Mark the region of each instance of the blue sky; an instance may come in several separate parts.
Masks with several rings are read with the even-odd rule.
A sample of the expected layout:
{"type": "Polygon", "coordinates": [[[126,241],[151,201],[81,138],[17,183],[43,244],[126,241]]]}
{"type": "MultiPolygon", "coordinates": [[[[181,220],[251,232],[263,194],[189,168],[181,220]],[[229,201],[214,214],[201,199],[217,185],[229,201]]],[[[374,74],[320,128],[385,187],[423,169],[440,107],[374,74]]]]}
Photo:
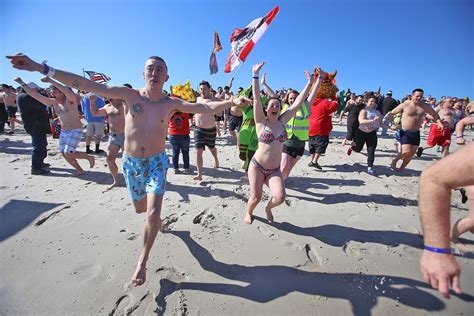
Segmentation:
{"type": "MultiPolygon", "coordinates": [[[[51,66],[81,74],[83,69],[103,72],[112,78],[111,84],[121,85],[126,82],[138,88],[143,85],[142,73],[145,60],[152,55],[159,55],[167,61],[170,79],[166,85],[184,83],[188,78],[195,88],[200,80],[209,80],[214,87],[226,85],[232,76],[222,72],[230,49],[230,35],[236,27],[242,28],[255,18],[263,16],[275,6],[280,5],[280,13],[242,66],[234,81],[233,89],[250,84],[252,64],[266,60],[267,80],[273,88],[291,87],[301,90],[306,81],[304,70],[319,65],[326,71],[338,70],[337,84],[340,89],[349,88],[357,93],[382,87],[382,91],[392,90],[397,99],[419,87],[436,97],[445,95],[474,97],[474,52],[473,48],[474,28],[474,0],[396,0],[230,1],[202,1],[86,0],[1,0],[0,5],[0,54],[4,55],[22,52],[39,61],[47,60],[51,66]],[[209,76],[209,58],[212,48],[214,30],[218,32],[224,49],[217,54],[219,74],[209,76]]],[[[0,62],[0,82],[13,84],[13,77],[21,75],[24,80],[39,82],[40,75],[18,71],[10,67],[8,61],[2,58],[0,62]]]]}

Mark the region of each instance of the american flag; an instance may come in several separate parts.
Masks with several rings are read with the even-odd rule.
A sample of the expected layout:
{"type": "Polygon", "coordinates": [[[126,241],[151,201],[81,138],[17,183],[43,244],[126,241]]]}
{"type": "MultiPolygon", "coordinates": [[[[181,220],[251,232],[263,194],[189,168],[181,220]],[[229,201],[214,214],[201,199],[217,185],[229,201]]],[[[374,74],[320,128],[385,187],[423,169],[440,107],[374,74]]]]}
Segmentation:
{"type": "Polygon", "coordinates": [[[100,73],[92,71],[84,71],[90,78],[93,81],[99,83],[106,83],[112,79],[103,73],[100,73]]]}

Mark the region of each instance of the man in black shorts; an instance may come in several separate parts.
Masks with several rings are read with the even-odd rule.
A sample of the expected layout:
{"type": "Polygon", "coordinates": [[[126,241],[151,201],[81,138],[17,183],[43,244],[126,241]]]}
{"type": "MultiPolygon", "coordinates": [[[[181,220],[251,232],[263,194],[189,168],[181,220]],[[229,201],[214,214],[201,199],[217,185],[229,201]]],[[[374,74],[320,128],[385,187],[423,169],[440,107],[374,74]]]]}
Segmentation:
{"type": "Polygon", "coordinates": [[[437,112],[434,111],[431,106],[423,101],[423,97],[424,91],[421,89],[416,89],[412,91],[411,100],[407,100],[399,105],[385,116],[384,120],[388,119],[393,123],[394,116],[399,113],[402,115],[401,120],[400,138],[401,148],[401,152],[392,160],[391,167],[393,170],[397,170],[403,172],[406,167],[416,153],[420,142],[420,128],[426,113],[433,117],[437,123],[439,128],[443,129],[443,124],[437,112]],[[403,161],[399,169],[397,169],[397,163],[399,160],[403,161]]]}
{"type": "MultiPolygon", "coordinates": [[[[217,132],[214,115],[210,114],[202,114],[196,113],[193,118],[196,128],[194,135],[197,152],[196,162],[197,168],[197,175],[193,179],[198,181],[202,180],[203,166],[203,153],[207,145],[215,161],[214,168],[219,168],[219,163],[217,155],[217,150],[215,147],[215,143],[217,132]]],[[[213,101],[217,101],[217,99],[211,95],[211,89],[210,84],[206,81],[202,81],[199,85],[200,95],[197,99],[197,102],[202,103],[207,103],[213,101]]]]}

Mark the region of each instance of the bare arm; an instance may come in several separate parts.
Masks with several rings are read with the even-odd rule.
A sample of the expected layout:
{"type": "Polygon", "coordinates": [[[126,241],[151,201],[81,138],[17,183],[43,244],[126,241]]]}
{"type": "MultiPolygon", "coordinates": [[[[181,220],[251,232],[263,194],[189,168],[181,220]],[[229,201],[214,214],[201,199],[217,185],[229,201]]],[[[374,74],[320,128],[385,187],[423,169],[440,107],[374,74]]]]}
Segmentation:
{"type": "Polygon", "coordinates": [[[276,93],[270,88],[266,82],[266,73],[262,74],[261,83],[263,87],[266,94],[271,97],[277,97],[276,93]]]}
{"type": "MultiPolygon", "coordinates": [[[[474,155],[474,143],[470,145],[442,159],[423,171],[420,179],[419,202],[419,208],[424,236],[424,244],[428,246],[439,248],[449,249],[450,243],[450,224],[451,190],[463,186],[474,185],[474,161],[472,158],[474,155]]],[[[460,268],[452,254],[433,253],[424,249],[420,264],[424,279],[440,292],[444,297],[449,297],[449,285],[459,294],[461,293],[459,282],[460,268]]]]}
{"type": "Polygon", "coordinates": [[[249,99],[245,97],[241,97],[237,98],[232,97],[231,99],[224,101],[214,101],[206,103],[190,103],[177,98],[175,100],[175,105],[174,110],[186,113],[213,114],[218,113],[234,105],[239,106],[247,103],[251,103],[249,99]]]}
{"type": "Polygon", "coordinates": [[[263,63],[255,64],[252,69],[253,73],[252,85],[253,91],[253,103],[254,119],[256,123],[259,123],[263,124],[266,120],[262,105],[261,99],[259,96],[259,92],[260,90],[258,76],[260,70],[266,62],[261,62],[263,63]]]}
{"type": "Polygon", "coordinates": [[[50,83],[61,92],[63,93],[70,102],[72,102],[76,103],[77,101],[75,93],[70,90],[58,82],[48,77],[43,77],[41,80],[41,81],[46,83],[50,83]]]}
{"type": "Polygon", "coordinates": [[[313,85],[311,89],[312,89],[307,99],[308,104],[311,105],[313,102],[315,98],[320,85],[322,81],[321,69],[318,65],[315,70],[315,77],[317,72],[317,77],[315,85],[313,85]]]}
{"type": "Polygon", "coordinates": [[[308,79],[308,81],[302,92],[300,93],[294,102],[284,113],[280,115],[280,118],[279,118],[281,122],[285,123],[291,119],[296,113],[296,112],[301,106],[308,95],[310,89],[314,81],[314,76],[310,75],[308,71],[304,71],[308,79]]]}
{"type": "MultiPolygon", "coordinates": [[[[72,73],[56,69],[55,70],[54,78],[67,86],[89,92],[92,92],[102,96],[124,100],[131,89],[127,87],[109,87],[105,85],[94,82],[83,77],[72,73]]],[[[45,66],[34,61],[24,54],[20,53],[12,56],[6,56],[6,58],[10,59],[12,66],[17,69],[43,73],[45,66]]]]}
{"type": "Polygon", "coordinates": [[[103,108],[97,109],[96,100],[96,96],[94,95],[92,95],[89,97],[90,101],[90,109],[93,116],[106,116],[107,114],[107,113],[103,106],[103,108]]]}
{"type": "Polygon", "coordinates": [[[406,101],[397,106],[396,108],[391,111],[387,113],[383,119],[383,121],[387,121],[387,120],[393,123],[393,119],[394,119],[396,114],[402,113],[407,103],[406,104],[406,101]]]}
{"type": "Polygon", "coordinates": [[[18,77],[13,80],[20,84],[23,89],[24,89],[26,93],[41,103],[50,107],[53,107],[57,103],[54,99],[48,98],[42,95],[35,89],[31,89],[27,84],[23,82],[21,78],[18,77]]]}
{"type": "Polygon", "coordinates": [[[439,115],[436,111],[431,108],[432,107],[424,103],[423,104],[423,108],[425,109],[426,113],[430,115],[433,119],[434,120],[438,123],[438,125],[442,130],[443,126],[443,123],[439,115]]]}

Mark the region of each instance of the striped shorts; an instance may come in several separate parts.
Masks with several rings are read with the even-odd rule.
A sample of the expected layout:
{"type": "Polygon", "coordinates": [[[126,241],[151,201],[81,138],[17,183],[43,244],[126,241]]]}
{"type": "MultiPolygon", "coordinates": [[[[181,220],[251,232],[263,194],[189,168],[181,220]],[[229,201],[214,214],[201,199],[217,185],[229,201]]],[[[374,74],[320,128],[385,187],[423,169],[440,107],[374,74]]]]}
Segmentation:
{"type": "Polygon", "coordinates": [[[64,128],[61,132],[59,140],[59,152],[64,153],[75,153],[76,151],[77,146],[81,140],[83,132],[82,129],[64,130],[64,128]]]}
{"type": "Polygon", "coordinates": [[[215,147],[216,135],[217,131],[215,127],[211,128],[197,128],[194,133],[195,143],[196,148],[205,148],[205,146],[209,147],[211,149],[215,147]]]}

